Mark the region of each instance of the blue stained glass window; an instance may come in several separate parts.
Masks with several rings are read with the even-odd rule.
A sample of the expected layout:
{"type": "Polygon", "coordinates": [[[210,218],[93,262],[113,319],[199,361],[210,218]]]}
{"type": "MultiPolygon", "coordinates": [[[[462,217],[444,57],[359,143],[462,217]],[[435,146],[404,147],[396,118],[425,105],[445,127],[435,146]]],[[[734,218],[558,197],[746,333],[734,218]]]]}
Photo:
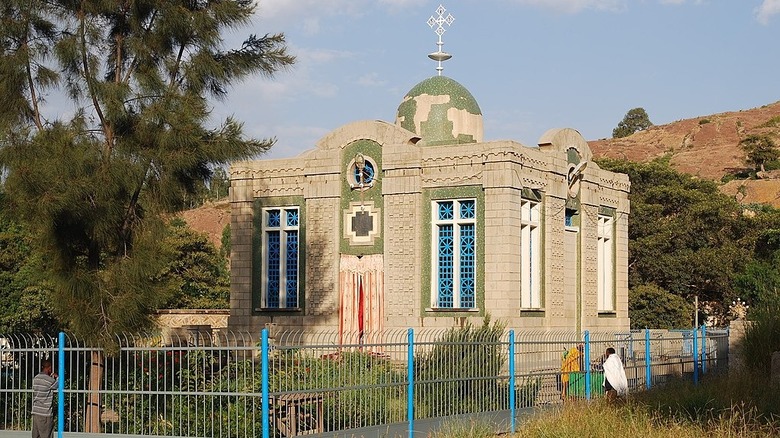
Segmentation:
{"type": "Polygon", "coordinates": [[[279,284],[281,275],[280,242],[280,231],[267,232],[267,235],[267,287],[267,307],[272,308],[279,308],[279,284]]]}
{"type": "Polygon", "coordinates": [[[436,216],[434,227],[437,247],[433,262],[435,266],[435,278],[433,285],[435,295],[434,306],[441,308],[476,308],[476,200],[447,200],[434,202],[433,206],[436,216]]]}
{"type": "Polygon", "coordinates": [[[476,214],[475,211],[475,201],[462,201],[460,204],[460,213],[462,219],[474,219],[476,214]]]}
{"type": "Polygon", "coordinates": [[[454,216],[453,215],[454,211],[453,210],[453,202],[449,201],[450,202],[438,202],[438,214],[439,220],[452,220],[454,216]]]}
{"type": "Polygon", "coordinates": [[[286,255],[287,259],[286,264],[287,269],[286,282],[286,295],[287,307],[297,307],[298,303],[298,231],[290,231],[287,236],[287,248],[286,255]]]}
{"type": "Polygon", "coordinates": [[[288,210],[286,211],[287,215],[287,226],[293,227],[297,227],[299,224],[299,215],[297,210],[288,210]]]}
{"type": "Polygon", "coordinates": [[[268,219],[267,226],[269,227],[273,227],[275,228],[280,226],[281,221],[281,217],[280,210],[269,210],[268,213],[268,219]]]}
{"type": "Polygon", "coordinates": [[[574,216],[576,215],[576,211],[572,209],[565,209],[565,226],[567,227],[571,227],[575,225],[574,222],[574,216]]]}
{"type": "Polygon", "coordinates": [[[438,272],[439,276],[438,299],[438,307],[452,308],[454,304],[453,298],[454,286],[453,275],[454,277],[454,227],[451,225],[443,225],[439,227],[439,239],[438,272]]]}
{"type": "Polygon", "coordinates": [[[274,209],[265,210],[266,216],[264,236],[264,246],[265,250],[263,254],[264,280],[262,292],[262,299],[263,307],[271,309],[288,308],[297,308],[299,304],[299,226],[299,210],[296,206],[292,208],[274,209]]]}
{"type": "MultiPolygon", "coordinates": [[[[375,171],[373,165],[368,161],[366,161],[364,166],[363,173],[363,179],[362,184],[370,184],[374,179],[375,175],[375,171]]],[[[354,176],[356,185],[361,183],[360,177],[361,173],[359,168],[356,165],[354,168],[354,176]]]]}
{"type": "Polygon", "coordinates": [[[461,226],[460,257],[460,273],[461,285],[460,289],[461,297],[461,307],[470,308],[474,307],[475,287],[475,227],[473,224],[465,224],[461,226]]]}

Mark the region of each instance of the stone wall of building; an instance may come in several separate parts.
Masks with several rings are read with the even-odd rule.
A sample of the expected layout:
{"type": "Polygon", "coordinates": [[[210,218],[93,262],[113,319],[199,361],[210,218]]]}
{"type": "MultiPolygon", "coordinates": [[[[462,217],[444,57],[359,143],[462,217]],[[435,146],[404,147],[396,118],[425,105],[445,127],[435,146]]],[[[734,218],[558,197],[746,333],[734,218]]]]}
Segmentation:
{"type": "Polygon", "coordinates": [[[388,123],[367,121],[346,125],[323,138],[315,149],[293,159],[241,163],[231,170],[233,219],[233,267],[230,327],[255,330],[271,322],[287,329],[338,328],[340,305],[339,276],[342,251],[359,258],[354,248],[342,248],[345,220],[343,201],[345,178],[349,177],[347,162],[356,155],[356,141],[371,140],[382,157],[368,157],[381,164],[381,234],[384,263],[384,328],[443,327],[479,322],[485,312],[515,328],[534,329],[628,328],[627,249],[628,180],[625,176],[603,171],[591,163],[581,178],[580,226],[565,229],[565,209],[570,198],[567,172],[571,171],[567,157],[574,146],[583,148],[582,160],[590,160],[590,152],[581,136],[574,130],[557,130],[538,148],[529,148],[512,141],[431,146],[421,146],[411,133],[388,123]],[[431,199],[459,198],[463,195],[479,199],[479,262],[485,271],[478,274],[480,309],[470,310],[431,309],[429,295],[432,272],[431,199]],[[257,201],[298,198],[305,213],[305,242],[301,242],[305,265],[303,311],[263,311],[257,308],[259,290],[252,280],[261,268],[253,265],[253,247],[257,201]],[[543,308],[524,311],[520,309],[521,203],[523,189],[541,193],[543,246],[542,256],[543,308]],[[599,315],[597,307],[597,226],[600,207],[615,208],[615,315],[599,315]]]}
{"type": "Polygon", "coordinates": [[[414,291],[419,291],[421,287],[420,263],[421,255],[421,242],[415,237],[420,226],[421,195],[413,193],[403,193],[395,195],[387,195],[385,199],[385,206],[386,210],[384,231],[385,239],[385,284],[386,288],[385,301],[386,328],[401,328],[415,326],[420,315],[419,309],[422,303],[421,297],[414,291]]]}
{"type": "Polygon", "coordinates": [[[339,207],[338,198],[316,198],[307,201],[305,258],[306,286],[305,318],[292,320],[288,318],[285,322],[285,326],[301,328],[322,325],[334,327],[338,325],[339,311],[338,279],[339,261],[338,257],[339,233],[333,231],[339,229],[339,207]]]}

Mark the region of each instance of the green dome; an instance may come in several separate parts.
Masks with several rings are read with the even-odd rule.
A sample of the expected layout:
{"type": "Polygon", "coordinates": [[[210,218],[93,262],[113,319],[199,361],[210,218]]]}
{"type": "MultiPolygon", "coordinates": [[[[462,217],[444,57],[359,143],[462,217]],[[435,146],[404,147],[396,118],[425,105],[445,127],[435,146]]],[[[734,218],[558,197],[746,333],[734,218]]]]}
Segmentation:
{"type": "Polygon", "coordinates": [[[421,144],[432,145],[469,143],[481,142],[483,137],[483,128],[482,113],[475,99],[467,89],[457,82],[444,76],[434,76],[423,81],[412,88],[406,95],[398,108],[395,123],[399,126],[415,133],[421,138],[421,144]]]}

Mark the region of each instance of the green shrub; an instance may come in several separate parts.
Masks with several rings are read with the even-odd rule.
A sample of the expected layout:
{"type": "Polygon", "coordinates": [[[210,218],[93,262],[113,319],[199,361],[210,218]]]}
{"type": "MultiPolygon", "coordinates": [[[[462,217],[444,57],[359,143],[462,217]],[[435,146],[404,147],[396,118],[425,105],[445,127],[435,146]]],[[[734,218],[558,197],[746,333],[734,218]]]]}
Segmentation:
{"type": "Polygon", "coordinates": [[[780,160],[771,160],[773,161],[766,162],[763,168],[767,171],[780,169],[780,160]]]}
{"type": "Polygon", "coordinates": [[[394,369],[390,360],[375,353],[347,351],[323,358],[309,356],[298,350],[283,350],[277,352],[272,362],[273,366],[270,371],[269,382],[270,391],[274,392],[318,390],[323,395],[324,424],[326,430],[339,430],[370,426],[403,420],[405,411],[404,384],[406,377],[394,369]]]}
{"type": "Polygon", "coordinates": [[[711,120],[706,118],[705,118],[698,120],[699,125],[703,125],[706,124],[711,123],[711,120]]]}
{"type": "Polygon", "coordinates": [[[762,124],[757,127],[759,128],[769,128],[780,127],[780,116],[774,116],[772,117],[762,124]]]}
{"type": "Polygon", "coordinates": [[[415,372],[416,390],[415,411],[419,418],[448,416],[458,414],[493,411],[506,408],[505,402],[508,398],[508,383],[506,379],[497,379],[505,362],[500,339],[504,331],[504,325],[499,323],[490,324],[490,318],[486,317],[481,327],[475,327],[470,324],[462,328],[454,328],[447,331],[436,343],[430,351],[419,353],[415,361],[415,372]]]}
{"type": "Polygon", "coordinates": [[[537,396],[541,388],[542,381],[542,377],[528,377],[522,380],[516,387],[516,408],[520,408],[533,407],[537,396]]]}

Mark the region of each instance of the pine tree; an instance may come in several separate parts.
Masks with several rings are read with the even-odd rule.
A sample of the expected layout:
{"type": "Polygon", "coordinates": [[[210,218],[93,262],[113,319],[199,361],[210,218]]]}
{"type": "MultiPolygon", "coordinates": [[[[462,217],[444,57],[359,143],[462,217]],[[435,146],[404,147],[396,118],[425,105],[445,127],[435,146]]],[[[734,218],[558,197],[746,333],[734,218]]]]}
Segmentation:
{"type": "MultiPolygon", "coordinates": [[[[0,95],[0,164],[5,174],[6,206],[34,235],[45,260],[45,272],[53,284],[52,303],[59,318],[78,337],[110,348],[117,332],[143,329],[156,306],[166,299],[152,278],[158,272],[165,215],[183,206],[186,195],[209,178],[214,167],[257,155],[272,146],[274,140],[244,138],[240,122],[228,117],[216,128],[208,126],[211,100],[225,98],[230,85],[255,75],[271,76],[295,62],[287,52],[284,35],[249,36],[238,49],[224,50],[222,32],[250,23],[255,4],[248,0],[157,0],[73,1],[7,0],[0,5],[0,95]],[[44,98],[54,99],[66,95],[75,109],[71,117],[59,118],[44,98]]],[[[98,431],[97,415],[88,415],[86,431],[98,431]]]]}

